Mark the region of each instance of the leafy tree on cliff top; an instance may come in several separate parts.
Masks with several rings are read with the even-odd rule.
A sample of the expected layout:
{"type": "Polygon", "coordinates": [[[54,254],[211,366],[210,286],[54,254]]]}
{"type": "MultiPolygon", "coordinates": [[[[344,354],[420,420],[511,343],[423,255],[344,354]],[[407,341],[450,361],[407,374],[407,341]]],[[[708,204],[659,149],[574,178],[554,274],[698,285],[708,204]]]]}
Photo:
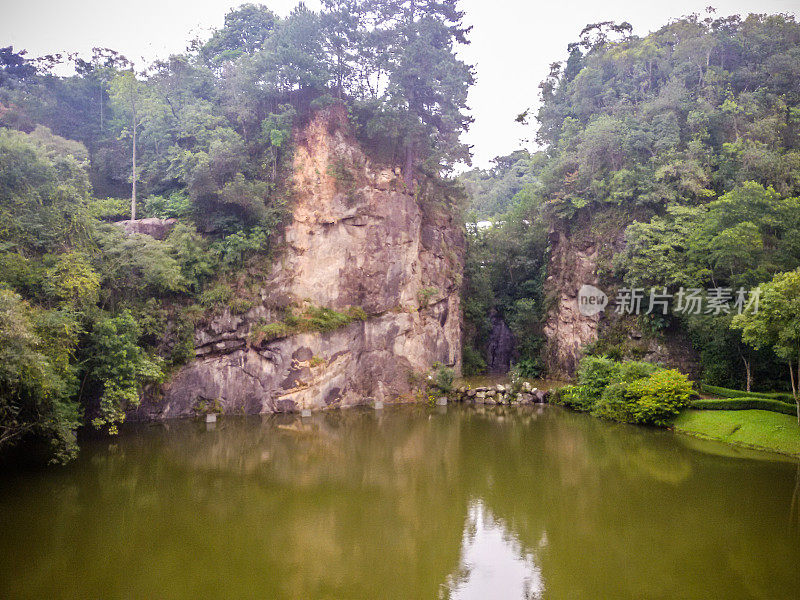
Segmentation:
{"type": "Polygon", "coordinates": [[[234,61],[244,54],[251,54],[257,52],[271,36],[279,20],[277,16],[265,6],[247,3],[231,10],[226,14],[223,27],[213,33],[210,39],[204,42],[197,40],[194,45],[199,46],[199,53],[202,59],[213,68],[221,68],[224,63],[234,61]]]}
{"type": "Polygon", "coordinates": [[[456,58],[454,47],[456,43],[465,44],[467,31],[461,23],[463,13],[457,10],[455,0],[435,1],[412,0],[388,2],[387,7],[394,13],[387,17],[398,22],[391,40],[391,56],[387,102],[389,106],[407,110],[404,126],[406,173],[412,173],[420,157],[427,157],[427,167],[436,171],[456,161],[469,162],[468,147],[459,141],[460,134],[467,129],[472,120],[465,112],[468,88],[473,82],[472,68],[456,58]]]}
{"type": "Polygon", "coordinates": [[[469,148],[459,140],[473,119],[467,113],[467,90],[474,80],[472,68],[459,59],[456,53],[458,45],[467,44],[468,29],[462,23],[463,15],[456,0],[327,0],[323,17],[328,47],[333,51],[332,71],[335,80],[334,87],[353,99],[355,112],[360,116],[366,135],[395,143],[398,157],[403,162],[405,179],[409,185],[419,168],[428,173],[447,172],[456,162],[469,162],[469,148]],[[329,16],[349,14],[348,20],[334,20],[329,16]]]}

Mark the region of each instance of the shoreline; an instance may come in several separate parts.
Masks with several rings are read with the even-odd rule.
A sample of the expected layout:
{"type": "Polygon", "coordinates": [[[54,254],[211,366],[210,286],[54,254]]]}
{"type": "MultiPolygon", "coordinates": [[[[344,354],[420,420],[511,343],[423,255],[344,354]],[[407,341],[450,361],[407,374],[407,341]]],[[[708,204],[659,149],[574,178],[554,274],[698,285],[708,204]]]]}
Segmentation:
{"type": "Polygon", "coordinates": [[[777,454],[795,459],[800,459],[800,430],[795,417],[756,409],[742,410],[700,410],[688,409],[677,416],[669,429],[676,433],[694,438],[721,442],[733,446],[777,454]],[[788,436],[783,435],[788,432],[788,436]]]}

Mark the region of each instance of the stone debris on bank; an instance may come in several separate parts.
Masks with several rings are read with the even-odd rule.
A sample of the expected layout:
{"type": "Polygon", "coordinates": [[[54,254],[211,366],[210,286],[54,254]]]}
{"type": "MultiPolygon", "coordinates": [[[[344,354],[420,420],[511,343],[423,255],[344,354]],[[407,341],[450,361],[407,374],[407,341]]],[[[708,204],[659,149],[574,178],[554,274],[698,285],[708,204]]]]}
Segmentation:
{"type": "Polygon", "coordinates": [[[492,386],[470,388],[469,386],[456,386],[448,395],[448,399],[452,402],[460,402],[476,404],[502,404],[506,405],[517,404],[526,404],[547,403],[550,395],[550,390],[540,390],[534,387],[528,382],[524,382],[518,389],[509,384],[499,384],[492,386]]]}

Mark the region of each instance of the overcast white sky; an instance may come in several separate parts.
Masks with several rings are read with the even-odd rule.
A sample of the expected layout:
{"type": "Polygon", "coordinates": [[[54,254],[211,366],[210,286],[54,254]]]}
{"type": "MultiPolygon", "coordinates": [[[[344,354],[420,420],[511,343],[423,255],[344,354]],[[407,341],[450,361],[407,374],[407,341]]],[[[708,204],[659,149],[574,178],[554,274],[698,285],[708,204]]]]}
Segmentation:
{"type": "MultiPolygon", "coordinates": [[[[493,156],[510,153],[521,146],[521,140],[532,137],[532,129],[514,123],[514,116],[537,103],[539,82],[546,76],[550,63],[565,58],[567,44],[575,40],[585,24],[604,20],[629,21],[634,27],[634,32],[641,35],[658,28],[672,18],[703,10],[710,4],[716,7],[718,16],[754,12],[800,12],[800,0],[674,0],[665,2],[608,0],[461,0],[461,7],[466,13],[466,23],[473,26],[470,46],[462,50],[462,56],[477,67],[477,82],[470,95],[470,104],[475,121],[466,139],[474,148],[474,164],[486,167],[493,156]]],[[[189,39],[222,25],[225,13],[232,7],[242,4],[243,0],[0,0],[0,46],[12,45],[36,55],[65,51],[89,52],[93,46],[114,48],[134,60],[144,62],[184,50],[189,39]]],[[[297,2],[293,0],[270,0],[261,2],[280,14],[286,15],[297,2]]],[[[314,9],[319,5],[318,0],[309,0],[305,3],[314,9]]]]}

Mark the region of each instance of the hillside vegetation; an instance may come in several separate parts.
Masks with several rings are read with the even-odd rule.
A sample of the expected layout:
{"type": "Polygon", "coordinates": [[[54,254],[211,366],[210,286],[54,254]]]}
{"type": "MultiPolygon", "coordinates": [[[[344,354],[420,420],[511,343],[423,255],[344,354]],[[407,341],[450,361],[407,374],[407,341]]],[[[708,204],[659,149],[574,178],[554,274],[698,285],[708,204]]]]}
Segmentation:
{"type": "MultiPolygon", "coordinates": [[[[550,305],[542,292],[547,264],[531,261],[527,239],[547,254],[546,232],[557,225],[575,239],[591,235],[601,244],[596,271],[612,300],[621,288],[642,288],[644,298],[635,327],[653,338],[668,330],[688,338],[700,356],[702,375],[707,383],[741,389],[793,390],[800,378],[800,312],[797,306],[800,254],[800,25],[790,15],[717,16],[711,13],[680,18],[647,35],[635,35],[628,24],[602,23],[587,25],[563,62],[554,63],[541,87],[542,103],[536,118],[541,150],[515,169],[529,177],[491,233],[473,231],[465,300],[468,337],[465,359],[486,353],[485,307],[495,307],[511,323],[527,323],[514,331],[527,348],[520,348],[520,363],[529,368],[541,343],[542,320],[550,305]],[[698,315],[675,310],[680,290],[696,289],[705,305],[698,315]],[[739,289],[748,294],[761,284],[760,309],[736,316],[735,303],[739,289]],[[665,314],[650,302],[650,287],[673,296],[672,309],[665,314]],[[708,309],[711,294],[729,300],[725,307],[708,309]],[[623,252],[617,242],[616,231],[624,231],[623,252]]],[[[601,339],[587,352],[629,358],[626,332],[601,332],[601,339]]],[[[482,212],[492,193],[473,198],[474,210],[482,212]]]]}

